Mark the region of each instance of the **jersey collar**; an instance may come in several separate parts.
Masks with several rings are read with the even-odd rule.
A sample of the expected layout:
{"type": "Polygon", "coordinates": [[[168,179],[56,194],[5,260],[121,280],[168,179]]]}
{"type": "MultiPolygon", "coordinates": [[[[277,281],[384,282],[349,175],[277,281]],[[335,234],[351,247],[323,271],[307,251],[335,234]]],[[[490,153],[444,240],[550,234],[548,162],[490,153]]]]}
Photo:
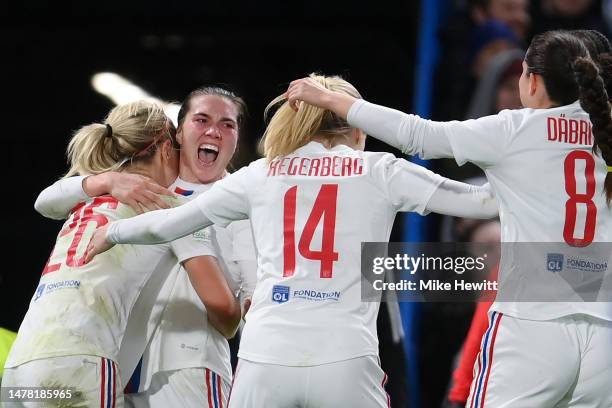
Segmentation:
{"type": "Polygon", "coordinates": [[[183,180],[179,177],[175,181],[170,187],[169,190],[176,194],[188,197],[194,195],[196,195],[202,192],[206,191],[211,188],[214,183],[203,184],[195,183],[190,182],[183,180]]]}
{"type": "Polygon", "coordinates": [[[315,141],[312,141],[297,149],[293,154],[308,153],[333,152],[350,152],[355,150],[343,144],[337,145],[330,149],[326,148],[323,144],[315,141]]]}

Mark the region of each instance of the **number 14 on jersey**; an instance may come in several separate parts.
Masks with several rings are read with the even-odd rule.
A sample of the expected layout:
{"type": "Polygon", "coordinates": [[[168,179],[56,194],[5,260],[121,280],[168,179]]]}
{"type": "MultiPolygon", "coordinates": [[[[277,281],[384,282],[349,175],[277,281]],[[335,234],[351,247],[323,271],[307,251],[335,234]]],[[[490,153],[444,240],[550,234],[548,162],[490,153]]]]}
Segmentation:
{"type": "MultiPolygon", "coordinates": [[[[304,259],[320,261],[320,278],[332,278],[334,262],[338,260],[338,253],[334,251],[338,184],[322,184],[300,236],[298,246],[299,253],[304,259]],[[322,222],[322,241],[320,250],[311,250],[311,244],[316,230],[322,222]]],[[[291,186],[284,196],[284,266],[283,277],[289,277],[294,275],[296,267],[296,219],[298,186],[291,186]]]]}

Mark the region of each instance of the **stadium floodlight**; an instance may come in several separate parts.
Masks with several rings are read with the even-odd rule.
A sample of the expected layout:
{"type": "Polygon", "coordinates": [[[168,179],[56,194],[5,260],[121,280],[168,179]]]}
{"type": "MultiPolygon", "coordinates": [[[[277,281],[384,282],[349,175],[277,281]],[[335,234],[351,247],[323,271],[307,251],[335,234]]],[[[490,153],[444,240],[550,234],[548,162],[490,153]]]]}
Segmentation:
{"type": "Polygon", "coordinates": [[[152,96],[143,89],[129,80],[118,74],[110,72],[97,73],[92,76],[91,83],[95,91],[109,98],[116,105],[132,102],[138,100],[147,100],[157,102],[163,104],[166,115],[177,125],[177,118],[180,106],[174,103],[169,103],[152,96]]]}
{"type": "Polygon", "coordinates": [[[175,103],[165,103],[165,105],[164,110],[166,115],[171,119],[175,126],[178,126],[178,114],[181,106],[175,103]]]}
{"type": "Polygon", "coordinates": [[[109,98],[115,104],[122,104],[144,99],[159,101],[158,99],[154,98],[144,90],[127,79],[118,74],[110,72],[102,72],[93,75],[91,81],[92,87],[99,93],[109,98]]]}

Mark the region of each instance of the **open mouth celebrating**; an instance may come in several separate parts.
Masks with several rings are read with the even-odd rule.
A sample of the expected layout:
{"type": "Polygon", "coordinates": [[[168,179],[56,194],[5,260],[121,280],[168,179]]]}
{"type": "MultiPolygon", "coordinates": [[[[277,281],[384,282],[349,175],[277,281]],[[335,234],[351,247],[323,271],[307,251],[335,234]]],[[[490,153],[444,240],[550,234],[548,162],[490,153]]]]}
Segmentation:
{"type": "Polygon", "coordinates": [[[218,156],[219,152],[219,147],[211,144],[201,144],[198,149],[198,158],[201,163],[205,165],[212,165],[216,160],[218,156]]]}

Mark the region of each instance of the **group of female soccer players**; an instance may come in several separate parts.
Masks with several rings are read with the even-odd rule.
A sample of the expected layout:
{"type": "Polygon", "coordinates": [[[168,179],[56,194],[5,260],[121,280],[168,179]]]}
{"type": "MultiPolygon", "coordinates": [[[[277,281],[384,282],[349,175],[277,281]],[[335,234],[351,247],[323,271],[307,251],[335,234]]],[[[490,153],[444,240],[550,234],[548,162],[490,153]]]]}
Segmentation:
{"type": "MultiPolygon", "coordinates": [[[[397,211],[436,212],[464,217],[501,216],[503,242],[560,243],[569,248],[612,242],[612,120],[605,86],[612,77],[608,60],[611,45],[596,33],[548,32],[535,37],[525,57],[519,87],[524,108],[466,122],[437,123],[365,102],[351,84],[337,77],[315,76],[291,82],[288,91],[268,105],[276,109],[264,133],[265,157],[227,176],[223,173],[235,146],[242,103],[235,95],[220,90],[191,95],[183,106],[177,131],[158,106],[144,101],[114,108],[104,124],[91,125],[76,134],[69,147],[73,174],[94,176],[60,180],[43,198],[52,213],[63,213],[74,203],[41,279],[6,366],[3,386],[73,387],[86,406],[113,406],[308,407],[389,407],[384,387],[387,377],[379,367],[376,328],[377,303],[360,301],[360,243],[387,241],[397,211]],[[461,164],[471,161],[484,169],[491,186],[481,188],[454,182],[387,153],[365,152],[365,132],[407,152],[430,158],[453,157],[461,164]],[[250,228],[236,225],[248,218],[257,254],[255,290],[245,290],[241,299],[250,301],[230,397],[226,338],[235,332],[242,309],[234,293],[251,286],[253,270],[240,266],[242,246],[238,237],[250,228]],[[139,200],[146,208],[176,206],[132,217],[134,211],[119,202],[125,175],[104,175],[108,170],[143,175],[183,196],[191,196],[201,182],[213,187],[180,207],[174,197],[160,203],[155,186],[140,178],[139,200]],[[121,390],[143,354],[147,383],[124,398],[121,390]],[[235,240],[231,252],[220,249],[223,233],[235,240]],[[190,355],[196,363],[172,365],[174,358],[186,362],[190,355]]],[[[612,304],[604,294],[591,303],[559,298],[556,302],[524,301],[519,290],[513,302],[496,302],[490,310],[490,326],[483,338],[468,407],[612,407],[612,350],[612,304]]],[[[500,288],[517,283],[528,294],[532,271],[505,253],[500,266],[500,288]]],[[[564,284],[556,274],[550,274],[550,286],[564,284]]],[[[603,288],[612,283],[605,274],[603,288]]]]}

